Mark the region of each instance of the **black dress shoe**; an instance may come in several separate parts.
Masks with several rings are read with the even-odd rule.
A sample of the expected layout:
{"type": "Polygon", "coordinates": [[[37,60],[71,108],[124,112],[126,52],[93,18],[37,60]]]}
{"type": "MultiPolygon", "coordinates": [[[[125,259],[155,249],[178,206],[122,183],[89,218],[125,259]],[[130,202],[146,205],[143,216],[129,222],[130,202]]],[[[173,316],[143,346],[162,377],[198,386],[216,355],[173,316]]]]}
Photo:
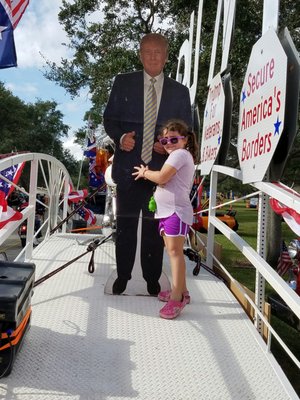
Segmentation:
{"type": "Polygon", "coordinates": [[[114,283],[112,289],[113,294],[119,295],[120,294],[124,292],[126,288],[128,280],[120,278],[117,278],[114,283]]]}
{"type": "Polygon", "coordinates": [[[161,289],[160,285],[158,281],[153,281],[155,282],[147,282],[147,289],[148,293],[152,296],[157,296],[161,289]]]}

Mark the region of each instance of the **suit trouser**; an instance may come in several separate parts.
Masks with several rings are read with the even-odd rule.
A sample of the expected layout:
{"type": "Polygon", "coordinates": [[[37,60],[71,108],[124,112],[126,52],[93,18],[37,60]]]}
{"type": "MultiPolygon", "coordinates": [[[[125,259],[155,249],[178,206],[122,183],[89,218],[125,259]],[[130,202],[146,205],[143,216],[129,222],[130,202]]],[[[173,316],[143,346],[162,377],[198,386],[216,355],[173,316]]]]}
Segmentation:
{"type": "Polygon", "coordinates": [[[131,274],[134,264],[137,245],[141,245],[141,265],[144,279],[148,282],[156,282],[159,280],[162,270],[163,249],[164,245],[163,240],[159,234],[158,229],[158,220],[154,219],[154,213],[148,210],[148,204],[153,192],[153,187],[149,182],[141,181],[137,181],[127,189],[122,189],[117,187],[117,215],[116,222],[117,226],[116,235],[116,257],[118,277],[127,280],[131,279],[131,274]],[[142,211],[142,222],[141,243],[137,243],[137,233],[140,211],[142,211]]]}

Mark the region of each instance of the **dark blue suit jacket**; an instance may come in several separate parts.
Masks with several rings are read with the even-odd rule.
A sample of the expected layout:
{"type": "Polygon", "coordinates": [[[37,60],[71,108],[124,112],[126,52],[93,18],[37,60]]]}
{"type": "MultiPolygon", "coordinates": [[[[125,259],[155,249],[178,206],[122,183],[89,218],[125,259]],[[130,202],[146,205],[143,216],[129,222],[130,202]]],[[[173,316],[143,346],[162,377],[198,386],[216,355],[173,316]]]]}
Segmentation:
{"type": "MultiPolygon", "coordinates": [[[[133,167],[142,163],[141,154],[143,139],[144,97],[144,82],[143,71],[139,71],[130,73],[120,74],[116,76],[110,96],[109,100],[103,115],[105,132],[114,140],[116,146],[112,170],[112,177],[119,187],[128,187],[135,182],[132,176],[133,167]],[[120,150],[119,144],[122,134],[135,130],[135,146],[133,150],[129,152],[120,150]]],[[[183,120],[190,126],[192,126],[192,115],[189,92],[187,88],[178,82],[170,78],[165,76],[164,81],[160,105],[158,113],[155,134],[156,139],[161,128],[168,120],[174,118],[183,120]]],[[[159,170],[167,157],[153,152],[149,168],[153,170],[159,170]]]]}

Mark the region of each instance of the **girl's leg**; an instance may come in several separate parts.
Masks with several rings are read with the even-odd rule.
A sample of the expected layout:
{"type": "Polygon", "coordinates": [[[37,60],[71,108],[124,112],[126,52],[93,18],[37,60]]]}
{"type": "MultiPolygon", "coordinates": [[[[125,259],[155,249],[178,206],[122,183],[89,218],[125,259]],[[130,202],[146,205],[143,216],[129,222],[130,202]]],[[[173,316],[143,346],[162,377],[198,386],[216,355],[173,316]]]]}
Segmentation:
{"type": "Polygon", "coordinates": [[[171,237],[173,236],[164,236],[163,237],[168,255],[170,259],[172,278],[172,289],[170,297],[171,300],[181,301],[183,292],[187,291],[186,282],[186,268],[184,256],[183,252],[183,248],[185,240],[185,237],[181,236],[171,237]]]}

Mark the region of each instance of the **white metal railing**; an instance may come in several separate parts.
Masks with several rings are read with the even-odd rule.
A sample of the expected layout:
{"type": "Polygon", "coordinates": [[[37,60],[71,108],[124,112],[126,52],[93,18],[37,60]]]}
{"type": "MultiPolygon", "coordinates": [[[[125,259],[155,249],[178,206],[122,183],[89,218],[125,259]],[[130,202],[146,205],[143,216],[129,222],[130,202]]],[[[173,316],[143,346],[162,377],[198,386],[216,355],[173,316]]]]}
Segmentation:
{"type": "MultiPolygon", "coordinates": [[[[26,187],[14,186],[21,192],[29,197],[29,205],[22,211],[23,217],[20,221],[11,222],[0,230],[0,253],[3,244],[18,228],[26,219],[28,225],[26,246],[18,255],[14,261],[18,261],[23,254],[25,260],[31,260],[34,240],[38,232],[34,232],[34,223],[36,208],[37,183],[42,184],[45,188],[45,194],[49,200],[48,204],[44,204],[46,208],[46,216],[41,228],[45,238],[49,236],[50,232],[67,214],[67,196],[69,189],[70,178],[68,172],[62,163],[53,157],[45,154],[33,153],[27,153],[10,157],[0,160],[0,171],[19,163],[24,162],[30,165],[30,177],[26,187]]],[[[212,170],[210,184],[210,198],[208,211],[209,213],[207,239],[207,256],[206,263],[211,269],[214,261],[223,269],[226,274],[230,275],[224,266],[213,254],[215,228],[234,244],[239,251],[247,258],[256,269],[257,273],[262,279],[256,280],[255,301],[250,298],[238,282],[235,282],[253,307],[255,311],[255,322],[262,320],[269,330],[267,347],[269,351],[272,334],[275,337],[299,369],[300,362],[291,352],[266,319],[262,310],[264,291],[261,287],[267,281],[295,314],[300,319],[300,298],[265,260],[259,251],[259,242],[256,251],[236,233],[216,217],[217,201],[217,182],[219,173],[227,175],[242,181],[241,171],[233,168],[215,165],[212,170]]],[[[259,182],[252,185],[262,194],[279,200],[286,205],[300,212],[300,198],[288,193],[283,189],[275,184],[267,182],[259,182]]],[[[261,222],[258,226],[258,241],[261,236],[261,230],[265,228],[261,222]]],[[[259,324],[256,324],[257,329],[261,332],[259,324]]],[[[65,232],[65,224],[61,228],[65,232]]],[[[0,173],[0,179],[4,178],[0,173]]]]}
{"type": "MultiPolygon", "coordinates": [[[[258,213],[257,250],[255,250],[235,232],[219,219],[215,216],[217,207],[216,203],[218,174],[220,173],[242,181],[242,175],[241,171],[233,168],[216,165],[212,168],[210,183],[210,198],[208,211],[209,215],[208,223],[207,242],[206,263],[208,267],[213,268],[213,260],[220,266],[222,270],[234,280],[220,261],[214,256],[213,252],[215,228],[234,244],[239,251],[245,256],[256,269],[255,302],[250,298],[241,286],[235,281],[239,288],[253,307],[255,312],[255,316],[254,320],[258,331],[262,334],[261,327],[258,322],[262,320],[269,330],[267,346],[267,349],[270,350],[271,337],[274,336],[299,369],[300,369],[300,362],[285,344],[267,320],[263,314],[264,292],[265,280],[269,283],[277,293],[285,302],[296,316],[300,319],[300,298],[267,262],[264,258],[265,254],[260,253],[260,245],[259,241],[262,240],[265,222],[261,217],[262,210],[261,199],[265,196],[269,196],[276,199],[300,213],[300,198],[286,191],[275,184],[268,182],[261,182],[253,183],[252,186],[259,190],[260,196],[260,205],[258,213]]],[[[269,207],[265,203],[263,207],[269,207]]]]}
{"type": "MultiPolygon", "coordinates": [[[[23,177],[25,176],[24,172],[29,167],[29,174],[28,182],[21,182],[25,186],[16,185],[10,182],[18,191],[28,197],[28,206],[22,211],[23,217],[19,220],[10,222],[0,229],[0,252],[5,242],[13,233],[17,232],[21,224],[27,221],[27,232],[26,245],[20,252],[15,259],[15,261],[20,260],[22,256],[26,260],[31,260],[34,242],[39,232],[43,232],[44,238],[48,237],[51,230],[56,226],[59,221],[67,216],[67,195],[69,191],[70,176],[67,170],[63,164],[55,158],[46,154],[36,153],[26,153],[0,159],[0,178],[9,181],[1,173],[5,169],[24,162],[25,166],[23,172],[23,177]],[[43,186],[45,196],[48,201],[43,205],[45,208],[45,218],[37,232],[35,232],[36,205],[41,202],[37,198],[38,189],[38,184],[43,186]]],[[[64,224],[62,228],[63,233],[66,228],[64,224]]]]}

